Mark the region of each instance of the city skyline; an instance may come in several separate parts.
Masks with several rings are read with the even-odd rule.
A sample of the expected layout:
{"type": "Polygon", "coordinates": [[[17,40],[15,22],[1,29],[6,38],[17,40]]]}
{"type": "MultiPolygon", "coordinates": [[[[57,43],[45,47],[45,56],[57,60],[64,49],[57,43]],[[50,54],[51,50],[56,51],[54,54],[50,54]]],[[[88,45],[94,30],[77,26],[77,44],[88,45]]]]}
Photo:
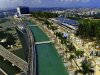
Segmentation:
{"type": "Polygon", "coordinates": [[[23,6],[36,7],[100,7],[100,0],[11,0],[13,1],[9,0],[0,0],[0,9],[9,8],[14,8],[18,6],[23,6]]]}

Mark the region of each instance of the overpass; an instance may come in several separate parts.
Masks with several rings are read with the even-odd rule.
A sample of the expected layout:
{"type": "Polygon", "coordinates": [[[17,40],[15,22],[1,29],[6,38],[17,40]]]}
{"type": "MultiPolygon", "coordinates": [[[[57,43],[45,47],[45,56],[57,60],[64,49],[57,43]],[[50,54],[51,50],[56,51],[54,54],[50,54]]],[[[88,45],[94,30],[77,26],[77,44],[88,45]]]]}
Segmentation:
{"type": "Polygon", "coordinates": [[[57,51],[53,44],[49,39],[48,37],[39,27],[32,23],[28,21],[27,20],[26,24],[29,29],[31,32],[31,38],[32,36],[34,40],[33,47],[30,48],[34,48],[30,50],[33,50],[31,54],[35,54],[31,56],[33,57],[31,57],[32,59],[31,64],[34,65],[30,67],[32,67],[31,70],[34,70],[29,72],[33,72],[29,75],[68,75],[68,73],[64,66],[64,65],[58,53],[57,52],[57,51]],[[35,59],[33,58],[36,57],[35,59]],[[32,73],[35,72],[37,73],[32,73]]]}
{"type": "Polygon", "coordinates": [[[4,47],[0,45],[0,56],[1,56],[5,59],[11,62],[13,66],[15,65],[19,68],[26,73],[28,69],[27,66],[28,66],[27,62],[26,62],[11,52],[4,48],[4,47]]]}

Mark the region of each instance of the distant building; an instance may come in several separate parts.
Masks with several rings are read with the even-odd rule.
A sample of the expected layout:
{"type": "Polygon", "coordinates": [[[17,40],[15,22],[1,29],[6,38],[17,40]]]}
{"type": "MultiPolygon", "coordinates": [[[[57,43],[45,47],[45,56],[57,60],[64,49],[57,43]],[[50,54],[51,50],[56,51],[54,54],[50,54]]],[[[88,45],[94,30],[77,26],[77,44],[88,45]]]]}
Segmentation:
{"type": "Polygon", "coordinates": [[[29,13],[29,7],[19,6],[21,7],[17,7],[17,10],[18,16],[29,15],[30,11],[29,13]]]}
{"type": "Polygon", "coordinates": [[[66,18],[62,17],[58,17],[57,19],[56,17],[56,21],[60,24],[64,26],[66,26],[74,30],[77,30],[79,24],[78,21],[66,18]]]}

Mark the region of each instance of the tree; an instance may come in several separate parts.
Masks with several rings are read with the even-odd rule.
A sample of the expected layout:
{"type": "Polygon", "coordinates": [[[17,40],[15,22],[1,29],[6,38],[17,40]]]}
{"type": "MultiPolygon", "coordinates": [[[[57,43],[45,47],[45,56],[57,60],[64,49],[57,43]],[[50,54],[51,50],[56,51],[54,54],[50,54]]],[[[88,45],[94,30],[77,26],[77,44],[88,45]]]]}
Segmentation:
{"type": "Polygon", "coordinates": [[[1,25],[0,28],[3,28],[1,25]]]}
{"type": "Polygon", "coordinates": [[[58,14],[49,12],[45,12],[41,11],[43,12],[39,11],[37,12],[32,12],[32,16],[36,18],[40,17],[41,18],[45,18],[48,19],[46,18],[58,17],[58,14]]]}
{"type": "Polygon", "coordinates": [[[97,41],[97,42],[100,46],[100,26],[96,26],[95,33],[97,41]]]}
{"type": "Polygon", "coordinates": [[[92,64],[90,60],[88,60],[85,58],[81,63],[82,71],[84,75],[87,75],[85,74],[90,73],[91,67],[92,69],[92,64]]]}
{"type": "Polygon", "coordinates": [[[55,32],[56,36],[60,38],[61,39],[63,35],[61,32],[56,32],[56,34],[55,32]]]}
{"type": "Polygon", "coordinates": [[[71,61],[71,67],[72,65],[72,61],[75,57],[75,55],[71,54],[69,58],[69,61],[71,61]]]}
{"type": "Polygon", "coordinates": [[[16,43],[16,39],[13,37],[14,36],[10,34],[7,38],[6,42],[4,42],[8,45],[14,45],[16,43]]]}
{"type": "Polygon", "coordinates": [[[6,37],[5,33],[2,31],[0,31],[0,39],[2,39],[6,37]]]}
{"type": "Polygon", "coordinates": [[[79,24],[78,29],[76,33],[76,35],[81,37],[84,41],[86,39],[93,40],[95,38],[98,40],[100,40],[100,21],[96,20],[81,20],[79,24]]]}
{"type": "Polygon", "coordinates": [[[84,51],[78,50],[77,50],[74,52],[77,57],[82,56],[84,53],[84,51]]]}
{"type": "Polygon", "coordinates": [[[82,70],[81,68],[81,70],[77,70],[75,71],[75,75],[78,75],[76,74],[80,73],[84,75],[88,74],[89,75],[94,75],[94,70],[90,68],[94,68],[93,67],[90,59],[89,61],[86,57],[81,63],[82,70]]]}

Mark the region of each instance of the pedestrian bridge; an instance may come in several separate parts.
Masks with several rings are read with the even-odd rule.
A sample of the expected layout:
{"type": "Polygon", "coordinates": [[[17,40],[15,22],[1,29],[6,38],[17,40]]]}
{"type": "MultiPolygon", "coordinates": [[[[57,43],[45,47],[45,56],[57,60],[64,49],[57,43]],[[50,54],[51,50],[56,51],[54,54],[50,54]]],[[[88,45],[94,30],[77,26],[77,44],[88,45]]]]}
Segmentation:
{"type": "Polygon", "coordinates": [[[51,43],[53,41],[44,41],[42,42],[37,42],[34,44],[38,44],[36,45],[41,44],[51,43]]]}

